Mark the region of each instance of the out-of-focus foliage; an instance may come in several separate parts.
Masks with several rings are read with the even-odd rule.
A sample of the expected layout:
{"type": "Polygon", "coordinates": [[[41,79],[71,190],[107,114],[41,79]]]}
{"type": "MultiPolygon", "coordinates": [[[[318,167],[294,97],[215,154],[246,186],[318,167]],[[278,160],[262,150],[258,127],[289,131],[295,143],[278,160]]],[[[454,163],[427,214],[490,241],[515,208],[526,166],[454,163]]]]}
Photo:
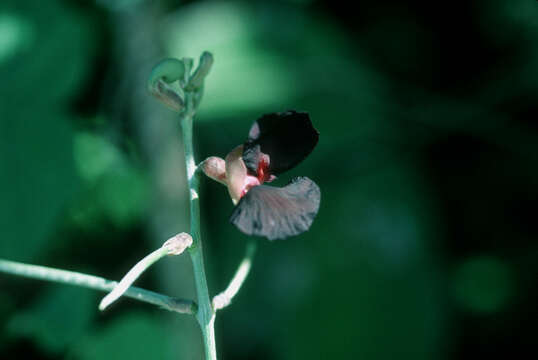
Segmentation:
{"type": "Polygon", "coordinates": [[[13,336],[29,338],[33,340],[40,349],[46,353],[58,355],[65,351],[66,347],[72,347],[86,335],[95,312],[91,310],[97,298],[96,294],[83,290],[71,287],[62,287],[44,292],[28,307],[12,316],[7,324],[7,331],[13,336]]]}
{"type": "Polygon", "coordinates": [[[55,0],[46,6],[38,6],[38,2],[23,2],[7,0],[0,5],[0,70],[2,85],[0,92],[2,105],[0,109],[0,168],[2,180],[1,192],[0,223],[3,239],[0,245],[0,252],[8,257],[31,261],[47,247],[47,235],[66,201],[76,190],[78,182],[73,164],[72,155],[73,128],[71,122],[73,114],[68,113],[69,102],[81,88],[91,66],[89,58],[93,52],[95,39],[90,36],[90,23],[80,12],[76,12],[55,0]]]}
{"type": "MultiPolygon", "coordinates": [[[[217,341],[220,357],[238,359],[319,359],[343,357],[353,359],[417,359],[508,358],[516,351],[534,352],[538,267],[536,212],[538,205],[538,3],[534,0],[488,0],[445,4],[414,1],[221,1],[68,0],[28,1],[2,0],[0,8],[0,257],[81,271],[116,279],[169,235],[186,230],[183,166],[174,115],[156,104],[144,90],[151,66],[163,57],[197,57],[206,49],[216,56],[194,131],[198,161],[210,155],[222,156],[245,140],[252,120],[264,113],[294,108],[308,111],[321,136],[317,149],[293,174],[313,178],[322,189],[322,205],[310,232],[285,242],[261,242],[251,275],[231,307],[217,315],[217,341]]],[[[103,316],[97,313],[98,295],[87,290],[0,275],[0,358],[71,359],[200,358],[201,340],[194,321],[123,299],[103,316]]],[[[201,195],[203,237],[211,294],[224,288],[243,254],[246,237],[227,222],[232,205],[223,186],[203,179],[201,195]]],[[[139,280],[141,286],[179,296],[192,296],[192,284],[186,259],[169,259],[139,280]]],[[[291,175],[284,174],[277,184],[285,183],[291,175]]]]}
{"type": "Polygon", "coordinates": [[[458,267],[454,278],[455,294],[463,306],[477,312],[495,312],[502,308],[510,299],[514,285],[514,281],[511,277],[511,271],[509,267],[496,258],[480,257],[475,257],[465,262],[458,267]]]}
{"type": "Polygon", "coordinates": [[[141,312],[133,312],[111,323],[104,329],[97,330],[85,336],[77,347],[74,347],[71,356],[78,359],[93,359],[110,358],[133,359],[138,358],[143,359],[160,358],[164,358],[166,353],[166,349],[164,345],[164,340],[166,337],[166,328],[158,321],[153,317],[141,312]]]}

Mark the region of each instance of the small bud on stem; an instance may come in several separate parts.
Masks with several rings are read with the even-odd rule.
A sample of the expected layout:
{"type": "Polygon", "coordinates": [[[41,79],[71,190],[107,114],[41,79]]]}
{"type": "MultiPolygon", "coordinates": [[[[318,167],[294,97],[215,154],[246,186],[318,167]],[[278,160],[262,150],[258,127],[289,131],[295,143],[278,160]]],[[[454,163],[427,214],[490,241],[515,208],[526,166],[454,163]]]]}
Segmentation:
{"type": "Polygon", "coordinates": [[[184,107],[183,92],[177,84],[174,88],[172,84],[177,81],[185,78],[185,64],[179,60],[170,58],[162,61],[154,67],[148,80],[148,91],[169,108],[177,112],[181,111],[184,107]]]}
{"type": "Polygon", "coordinates": [[[198,67],[190,79],[189,84],[184,88],[188,91],[196,90],[202,87],[205,78],[208,74],[212,66],[213,62],[213,55],[205,50],[201,55],[198,67]]]}
{"type": "Polygon", "coordinates": [[[171,58],[162,61],[154,67],[148,81],[148,89],[156,98],[173,111],[180,112],[185,109],[185,92],[192,93],[195,106],[198,106],[203,94],[204,80],[208,74],[213,63],[213,55],[207,51],[202,54],[197,68],[191,76],[191,72],[193,65],[193,60],[190,58],[184,58],[180,60],[171,58]]]}
{"type": "Polygon", "coordinates": [[[109,294],[103,298],[99,305],[99,309],[102,311],[124,294],[139,276],[147,269],[160,259],[168,255],[179,255],[187,248],[191,246],[193,241],[192,237],[186,233],[179,233],[165,242],[161,247],[148,255],[136,264],[122,279],[109,294]]]}
{"type": "Polygon", "coordinates": [[[206,176],[227,186],[226,179],[226,174],[225,163],[224,159],[214,156],[212,156],[203,161],[199,166],[206,176]]]}
{"type": "Polygon", "coordinates": [[[150,88],[150,92],[160,101],[169,108],[174,111],[178,112],[182,110],[184,106],[184,102],[179,92],[162,80],[158,79],[155,84],[153,88],[150,88]]]}
{"type": "Polygon", "coordinates": [[[169,239],[164,243],[162,247],[168,249],[168,255],[179,255],[184,252],[184,250],[191,246],[193,242],[192,236],[184,232],[182,232],[169,239]]]}

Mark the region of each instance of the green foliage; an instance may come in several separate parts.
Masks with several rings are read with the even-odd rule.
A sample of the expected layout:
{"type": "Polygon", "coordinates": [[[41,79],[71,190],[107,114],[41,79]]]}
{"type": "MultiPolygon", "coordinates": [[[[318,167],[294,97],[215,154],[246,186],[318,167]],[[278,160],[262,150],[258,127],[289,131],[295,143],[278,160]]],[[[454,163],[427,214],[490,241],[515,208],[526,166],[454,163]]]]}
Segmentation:
{"type": "Polygon", "coordinates": [[[159,319],[146,313],[133,312],[117,319],[103,329],[95,330],[84,337],[76,347],[73,347],[70,356],[75,359],[87,360],[112,358],[115,359],[163,359],[167,350],[165,345],[167,337],[166,331],[159,319]]]}
{"type": "Polygon", "coordinates": [[[479,313],[489,313],[498,311],[505,307],[513,294],[514,286],[511,270],[509,266],[498,259],[492,257],[482,256],[483,257],[472,258],[462,263],[456,270],[454,276],[454,292],[456,299],[462,306],[479,313]]]}
{"type": "Polygon", "coordinates": [[[78,172],[83,179],[90,183],[94,183],[102,176],[116,168],[125,166],[125,161],[116,147],[101,136],[86,132],[82,132],[74,135],[74,157],[78,172]]]}
{"type": "Polygon", "coordinates": [[[7,331],[10,336],[17,336],[32,339],[44,352],[54,355],[58,355],[75,346],[89,331],[94,317],[97,312],[95,306],[97,294],[90,291],[74,287],[51,287],[32,303],[28,308],[18,311],[12,316],[7,325],[7,331]]]}
{"type": "Polygon", "coordinates": [[[47,238],[64,205],[74,194],[78,186],[78,179],[75,172],[72,154],[73,131],[68,106],[87,73],[93,48],[89,24],[80,13],[75,12],[56,1],[50,1],[45,7],[36,2],[3,1],[0,7],[0,47],[0,70],[2,103],[9,106],[0,106],[0,171],[1,177],[0,196],[2,200],[0,207],[0,229],[3,240],[0,244],[0,253],[12,258],[33,262],[46,247],[47,238]]]}

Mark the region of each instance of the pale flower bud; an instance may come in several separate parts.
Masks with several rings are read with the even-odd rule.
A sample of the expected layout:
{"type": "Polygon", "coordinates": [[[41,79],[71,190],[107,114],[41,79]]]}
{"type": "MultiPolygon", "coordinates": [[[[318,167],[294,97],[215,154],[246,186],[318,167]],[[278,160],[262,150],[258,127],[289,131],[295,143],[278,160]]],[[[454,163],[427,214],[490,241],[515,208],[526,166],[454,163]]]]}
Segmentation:
{"type": "Polygon", "coordinates": [[[164,243],[162,247],[168,249],[168,255],[179,255],[184,252],[184,250],[188,248],[192,245],[193,241],[192,236],[184,232],[182,232],[169,239],[164,243]]]}
{"type": "Polygon", "coordinates": [[[218,157],[212,156],[203,161],[200,165],[201,170],[205,173],[204,174],[212,179],[221,183],[227,186],[226,177],[226,168],[224,159],[218,157]]]}

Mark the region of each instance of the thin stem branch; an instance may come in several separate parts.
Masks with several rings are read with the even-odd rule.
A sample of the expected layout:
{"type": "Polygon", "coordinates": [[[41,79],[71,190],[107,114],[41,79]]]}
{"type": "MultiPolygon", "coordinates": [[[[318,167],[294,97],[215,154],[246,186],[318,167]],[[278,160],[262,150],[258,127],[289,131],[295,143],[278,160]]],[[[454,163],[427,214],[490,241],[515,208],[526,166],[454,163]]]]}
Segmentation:
{"type": "Polygon", "coordinates": [[[142,273],[162,258],[169,255],[179,255],[192,244],[192,238],[189,234],[181,233],[169,239],[158,249],[154,251],[142,259],[133,267],[129,271],[121,280],[117,286],[108,294],[103,298],[99,305],[99,310],[103,311],[111,304],[124,294],[127,290],[142,273]]]}
{"type": "Polygon", "coordinates": [[[99,310],[103,311],[111,304],[119,298],[134,282],[143,272],[157,261],[169,254],[168,253],[168,249],[161,247],[145,257],[140,261],[125,275],[114,289],[108,294],[103,298],[99,305],[99,310]]]}
{"type": "MultiPolygon", "coordinates": [[[[71,285],[84,287],[107,292],[113,290],[118,283],[114,281],[91,275],[70,271],[22,263],[0,259],[0,271],[6,273],[41,280],[56,282],[71,285]]],[[[174,298],[151,291],[135,287],[130,287],[123,295],[137,300],[155,305],[170,311],[185,314],[195,314],[197,306],[195,302],[191,301],[174,298]]]]}
{"type": "Polygon", "coordinates": [[[185,94],[185,111],[180,114],[180,122],[183,138],[184,149],[188,182],[190,197],[190,232],[193,238],[193,245],[189,248],[189,252],[193,266],[195,285],[199,307],[196,316],[201,328],[204,341],[205,356],[206,360],[216,360],[216,348],[214,330],[214,324],[215,314],[210,301],[203,260],[202,243],[200,229],[200,222],[199,199],[198,195],[199,187],[199,180],[194,158],[192,135],[193,129],[193,118],[195,111],[194,98],[194,94],[187,92],[185,94]]]}
{"type": "Polygon", "coordinates": [[[238,292],[246,279],[249,273],[251,268],[254,255],[256,251],[257,245],[256,240],[250,240],[247,246],[246,252],[244,257],[239,266],[235,274],[229,284],[227,288],[222,292],[213,298],[213,307],[216,311],[224,308],[229,305],[232,301],[234,297],[238,292]]]}

